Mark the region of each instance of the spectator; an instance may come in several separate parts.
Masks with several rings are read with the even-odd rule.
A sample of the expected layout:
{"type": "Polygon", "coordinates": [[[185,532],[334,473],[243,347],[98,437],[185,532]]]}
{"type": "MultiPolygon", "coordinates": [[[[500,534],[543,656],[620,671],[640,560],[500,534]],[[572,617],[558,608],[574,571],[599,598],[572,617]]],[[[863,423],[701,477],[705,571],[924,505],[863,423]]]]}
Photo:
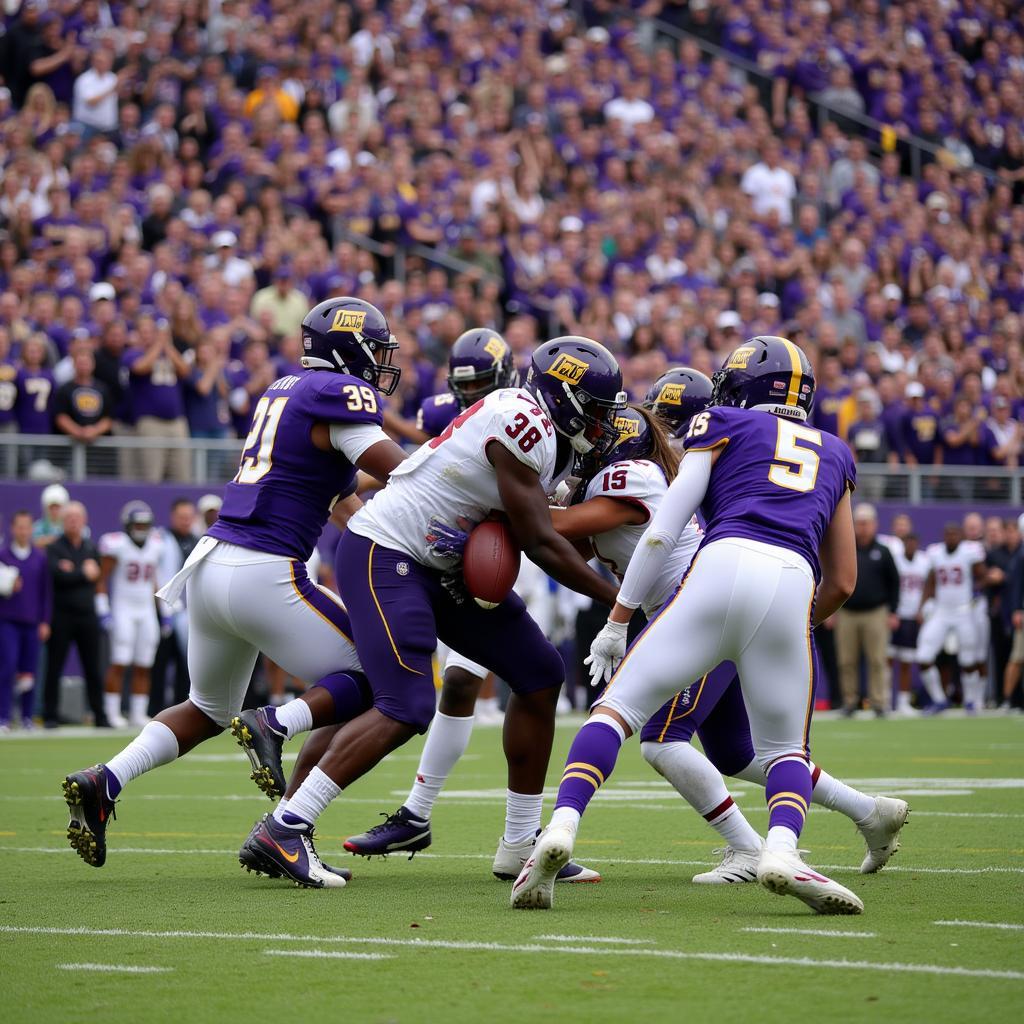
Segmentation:
{"type": "Polygon", "coordinates": [[[873,506],[862,502],[854,509],[854,528],[856,537],[858,570],[856,589],[836,616],[835,633],[844,715],[850,717],[860,706],[860,665],[862,656],[866,662],[869,702],[876,717],[884,717],[890,708],[892,687],[886,657],[890,635],[900,623],[896,614],[899,601],[899,575],[889,549],[877,539],[877,515],[873,506]]]}
{"type": "Polygon", "coordinates": [[[907,384],[905,392],[906,406],[902,424],[902,448],[905,462],[911,465],[940,465],[943,461],[943,451],[941,445],[938,415],[925,403],[925,388],[915,380],[907,384]]]}
{"type": "MultiPolygon", "coordinates": [[[[1013,634],[1006,667],[1004,671],[1001,710],[1009,711],[1020,704],[1020,695],[1018,691],[1024,666],[1024,545],[1018,543],[1014,554],[1008,563],[1005,572],[1005,588],[1003,592],[1003,614],[1013,634]]],[[[1024,534],[1024,513],[1016,520],[1016,535],[1019,542],[1024,534]]]]}
{"type": "Polygon", "coordinates": [[[992,414],[985,425],[995,442],[995,446],[990,453],[995,464],[1016,468],[1021,465],[1021,454],[1024,443],[1024,429],[1019,421],[1011,417],[1011,408],[1009,400],[1001,395],[996,395],[992,400],[992,414]]]}
{"type": "Polygon", "coordinates": [[[218,495],[210,493],[202,496],[197,505],[198,512],[202,519],[201,527],[203,532],[209,529],[217,520],[222,504],[222,500],[218,495]]]}
{"type": "MultiPolygon", "coordinates": [[[[158,323],[146,316],[139,321],[137,345],[125,352],[122,363],[129,371],[128,391],[131,408],[135,415],[135,433],[139,438],[187,440],[189,433],[184,411],[184,396],[181,380],[189,375],[189,366],[174,345],[166,322],[158,323]]],[[[155,444],[140,450],[141,458],[136,474],[138,478],[155,483],[167,479],[182,481],[190,478],[189,453],[186,447],[166,448],[155,444]]]]}
{"type": "Polygon", "coordinates": [[[12,706],[17,698],[17,709],[23,729],[32,729],[35,679],[39,658],[40,645],[49,639],[51,611],[51,584],[46,555],[32,544],[32,516],[28,511],[20,510],[11,515],[9,542],[0,551],[0,569],[6,567],[9,571],[0,576],[0,734],[10,730],[12,706]]]}
{"type": "Polygon", "coordinates": [[[75,80],[73,94],[72,118],[86,129],[85,135],[114,133],[118,124],[118,92],[120,76],[113,71],[113,55],[106,46],[100,46],[92,51],[90,67],[75,80]]]}
{"type": "Polygon", "coordinates": [[[185,383],[185,406],[190,437],[205,439],[222,439],[228,437],[231,424],[227,401],[229,388],[225,374],[226,361],[218,352],[213,342],[209,340],[203,340],[195,347],[194,362],[185,383]]]}
{"type": "Polygon", "coordinates": [[[792,224],[792,204],[797,193],[795,180],[791,172],[780,164],[782,152],[779,142],[772,137],[762,147],[762,161],[751,166],[744,172],[741,182],[741,190],[751,198],[754,216],[766,222],[772,214],[776,217],[775,223],[784,226],[792,224]]]}
{"type": "Polygon", "coordinates": [[[61,484],[53,483],[44,488],[40,497],[42,516],[33,523],[33,543],[38,547],[46,547],[63,534],[63,512],[69,500],[69,494],[61,484]]]}
{"type": "Polygon", "coordinates": [[[253,270],[251,264],[246,260],[239,258],[235,253],[237,238],[232,231],[219,231],[214,234],[211,240],[212,255],[207,258],[206,265],[212,272],[219,273],[225,285],[232,288],[247,284],[253,279],[253,270]]]}
{"type": "MultiPolygon", "coordinates": [[[[847,441],[858,463],[872,464],[877,465],[898,463],[899,459],[891,440],[888,428],[880,415],[881,407],[877,393],[869,388],[859,392],[857,396],[857,416],[848,428],[847,441]]],[[[869,478],[861,484],[882,484],[881,480],[869,478]]],[[[882,497],[880,486],[875,497],[882,497]]]]}
{"type": "MultiPolygon", "coordinates": [[[[95,360],[90,348],[83,346],[76,350],[73,359],[74,378],[57,388],[53,408],[55,426],[58,432],[67,435],[81,444],[88,446],[99,437],[109,434],[112,426],[112,407],[107,387],[95,377],[95,360]]],[[[101,453],[88,451],[86,464],[89,474],[105,475],[110,472],[112,460],[103,460],[98,457],[101,453]]]]}
{"type": "Polygon", "coordinates": [[[24,434],[49,434],[53,432],[53,400],[54,378],[52,372],[46,367],[47,349],[46,337],[35,333],[22,344],[20,359],[21,364],[16,377],[17,396],[15,408],[19,431],[24,434]]]}
{"type": "Polygon", "coordinates": [[[48,566],[53,588],[53,614],[47,654],[43,713],[46,729],[59,726],[60,678],[71,644],[76,645],[86,684],[86,693],[97,727],[107,726],[102,703],[102,681],[100,671],[100,627],[95,608],[96,584],[100,576],[100,561],[98,549],[85,533],[86,511],[82,503],[71,501],[64,506],[62,523],[64,532],[47,547],[48,566]]]}
{"type": "Polygon", "coordinates": [[[252,300],[251,314],[259,323],[269,328],[274,335],[281,337],[294,331],[301,322],[310,306],[308,297],[293,285],[293,277],[290,265],[282,262],[274,272],[274,283],[257,291],[252,300]]]}

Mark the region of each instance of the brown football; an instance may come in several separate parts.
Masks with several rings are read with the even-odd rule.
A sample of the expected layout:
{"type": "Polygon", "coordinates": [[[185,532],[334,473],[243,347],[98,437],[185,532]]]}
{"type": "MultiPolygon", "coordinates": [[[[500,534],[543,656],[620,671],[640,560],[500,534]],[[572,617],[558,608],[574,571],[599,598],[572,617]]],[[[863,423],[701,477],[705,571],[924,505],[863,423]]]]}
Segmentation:
{"type": "Polygon", "coordinates": [[[502,520],[488,519],[476,526],[472,531],[463,553],[463,576],[466,588],[480,606],[487,609],[492,609],[502,602],[510,593],[518,575],[520,566],[520,550],[506,522],[502,520]]]}

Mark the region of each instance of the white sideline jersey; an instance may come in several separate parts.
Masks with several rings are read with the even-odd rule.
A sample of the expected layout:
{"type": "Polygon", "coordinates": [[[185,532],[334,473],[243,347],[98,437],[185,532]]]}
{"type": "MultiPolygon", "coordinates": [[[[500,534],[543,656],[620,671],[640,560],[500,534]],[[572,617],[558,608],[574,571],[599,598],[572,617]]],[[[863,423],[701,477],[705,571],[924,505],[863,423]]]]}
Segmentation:
{"type": "Polygon", "coordinates": [[[929,568],[935,572],[935,600],[938,608],[949,610],[964,608],[971,604],[973,597],[973,568],[976,563],[985,561],[984,549],[977,542],[963,541],[950,553],[943,543],[931,544],[928,549],[929,568]]]}
{"type": "MultiPolygon", "coordinates": [[[[656,463],[645,460],[628,460],[609,465],[591,479],[585,493],[585,500],[601,497],[630,502],[646,510],[647,518],[641,524],[621,526],[592,538],[592,545],[596,556],[621,580],[631,558],[667,490],[668,485],[662,470],[656,463]]],[[[650,619],[676,591],[698,548],[703,535],[694,516],[683,531],[679,543],[666,559],[651,590],[642,605],[645,615],[650,619]]]]}
{"type": "Polygon", "coordinates": [[[545,493],[550,494],[571,468],[572,459],[567,457],[565,466],[556,467],[558,446],[555,428],[528,392],[519,388],[496,390],[455,418],[442,434],[420,447],[415,453],[392,472],[386,487],[352,517],[348,529],[388,548],[404,551],[421,564],[440,570],[451,568],[452,563],[429,552],[426,539],[432,518],[456,527],[462,518],[476,525],[494,510],[503,511],[495,470],[486,457],[486,447],[492,440],[499,443],[538,475],[545,493]]]}
{"type": "Polygon", "coordinates": [[[920,612],[923,589],[930,569],[930,558],[924,551],[917,550],[911,560],[907,558],[901,547],[899,551],[891,549],[900,580],[899,599],[896,615],[901,619],[915,619],[920,612]]]}
{"type": "Polygon", "coordinates": [[[164,557],[164,535],[157,529],[152,529],[145,543],[140,547],[123,531],[105,534],[100,538],[99,547],[101,555],[115,559],[116,563],[110,577],[110,599],[113,612],[143,607],[153,608],[155,617],[154,593],[158,585],[161,564],[164,557]]]}

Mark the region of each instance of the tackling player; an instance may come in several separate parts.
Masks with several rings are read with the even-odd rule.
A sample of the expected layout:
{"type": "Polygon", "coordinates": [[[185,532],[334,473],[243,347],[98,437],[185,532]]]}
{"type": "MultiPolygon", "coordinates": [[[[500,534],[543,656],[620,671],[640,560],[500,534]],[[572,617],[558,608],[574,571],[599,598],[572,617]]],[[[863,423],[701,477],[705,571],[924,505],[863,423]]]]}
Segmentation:
{"type": "Polygon", "coordinates": [[[105,534],[100,538],[101,574],[96,593],[96,611],[102,627],[110,633],[110,664],[107,674],[104,704],[107,721],[113,727],[131,726],[141,728],[150,720],[147,715],[152,667],[160,637],[160,626],[155,597],[158,584],[158,572],[164,551],[164,537],[155,527],[151,507],[141,500],[127,502],[121,512],[122,531],[105,534]],[[121,712],[122,688],[126,666],[132,667],[129,719],[125,719],[121,712]]]}
{"type": "Polygon", "coordinates": [[[508,789],[519,796],[513,827],[530,836],[539,828],[544,780],[554,732],[555,707],[565,671],[559,656],[514,592],[493,610],[482,610],[462,589],[457,557],[438,544],[437,520],[450,527],[479,522],[495,510],[505,513],[522,552],[558,582],[610,605],[616,589],[586,565],[575,549],[552,529],[547,496],[570,471],[573,455],[609,449],[617,438],[613,421],[625,402],[618,365],[607,349],[585,338],[564,336],[535,350],[526,387],[497,390],[456,417],[440,436],[422,447],[391,478],[386,488],[352,518],[338,548],[337,577],[374,695],[374,708],[339,730],[325,755],[282,808],[254,829],[241,854],[261,856],[268,867],[306,885],[302,872],[276,852],[296,834],[304,834],[341,790],[431,723],[435,700],[430,659],[439,639],[499,675],[512,689],[502,738],[509,767],[508,789]]]}
{"type": "Polygon", "coordinates": [[[714,405],[690,421],[681,468],[631,561],[608,623],[592,644],[590,660],[599,675],[615,675],[571,746],[553,817],[512,889],[512,906],[550,908],[554,873],[571,857],[580,816],[614,768],[622,741],[640,728],[673,693],[727,659],[737,664],[757,760],[767,776],[769,831],[757,870],[758,881],[774,892],[794,895],[820,913],[860,913],[864,907],[856,894],[805,866],[796,848],[813,791],[807,738],[814,701],[810,629],[840,607],[856,585],[856,555],[849,499],[856,472],[848,449],[837,439],[803,424],[813,401],[814,381],[808,358],[787,339],[757,336],[735,350],[716,377],[714,405]],[[708,531],[683,583],[626,654],[627,624],[699,506],[703,509],[708,531]]]}
{"type": "MultiPolygon", "coordinates": [[[[343,523],[351,510],[356,466],[383,481],[406,456],[382,430],[378,393],[391,394],[400,374],[391,364],[398,345],[382,312],[362,300],[341,296],[314,306],[302,322],[304,374],[290,374],[273,382],[257,403],[236,476],[227,486],[219,518],[159,596],[171,604],[188,588],[190,695],[186,701],[159,714],[128,747],[107,762],[66,776],[63,790],[70,812],[68,840],[86,862],[99,868],[106,859],[105,831],[121,789],[132,779],[174,759],[223,730],[239,712],[257,656],[262,651],[297,678],[317,683],[309,700],[332,705],[327,721],[350,719],[366,706],[369,693],[351,640],[348,618],[337,599],[310,582],[303,567],[328,518],[343,523]]],[[[346,884],[344,874],[327,869],[315,855],[309,829],[292,831],[285,855],[302,865],[309,885],[338,887],[346,884]]]]}

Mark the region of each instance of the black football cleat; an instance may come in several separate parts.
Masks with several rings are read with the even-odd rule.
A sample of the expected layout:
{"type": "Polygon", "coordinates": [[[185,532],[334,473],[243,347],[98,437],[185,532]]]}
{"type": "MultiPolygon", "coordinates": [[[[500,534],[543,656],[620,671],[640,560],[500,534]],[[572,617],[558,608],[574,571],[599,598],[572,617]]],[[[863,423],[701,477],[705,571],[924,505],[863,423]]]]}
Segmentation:
{"type": "MultiPolygon", "coordinates": [[[[266,875],[271,878],[277,878],[286,877],[274,860],[268,857],[264,857],[258,846],[253,844],[258,832],[262,831],[262,827],[270,815],[264,813],[254,824],[246,840],[239,851],[239,861],[242,867],[248,872],[254,872],[258,875],[266,875]]],[[[349,869],[335,867],[325,862],[321,862],[326,870],[342,877],[347,882],[351,882],[353,875],[349,869]]]]}
{"type": "Polygon", "coordinates": [[[382,856],[397,852],[408,852],[411,859],[414,854],[431,846],[431,834],[429,822],[415,817],[406,807],[402,806],[392,815],[381,814],[386,820],[363,833],[349,837],[344,844],[344,848],[355,855],[367,857],[382,856]]]}
{"type": "Polygon", "coordinates": [[[109,820],[115,816],[115,801],[108,796],[107,782],[108,774],[105,765],[99,764],[67,776],[62,785],[64,798],[68,806],[70,817],[67,834],[70,845],[87,864],[96,867],[103,867],[106,857],[105,833],[109,820]]]}
{"type": "Polygon", "coordinates": [[[314,828],[308,824],[292,827],[280,824],[268,814],[256,824],[239,851],[239,863],[247,869],[274,877],[285,878],[304,888],[340,888],[346,885],[349,877],[328,868],[320,859],[313,844],[314,828]]]}
{"type": "Polygon", "coordinates": [[[243,711],[232,720],[230,728],[232,735],[248,756],[253,769],[250,776],[260,790],[273,800],[283,797],[286,787],[282,761],[282,751],[286,736],[272,727],[263,708],[243,711]]]}

